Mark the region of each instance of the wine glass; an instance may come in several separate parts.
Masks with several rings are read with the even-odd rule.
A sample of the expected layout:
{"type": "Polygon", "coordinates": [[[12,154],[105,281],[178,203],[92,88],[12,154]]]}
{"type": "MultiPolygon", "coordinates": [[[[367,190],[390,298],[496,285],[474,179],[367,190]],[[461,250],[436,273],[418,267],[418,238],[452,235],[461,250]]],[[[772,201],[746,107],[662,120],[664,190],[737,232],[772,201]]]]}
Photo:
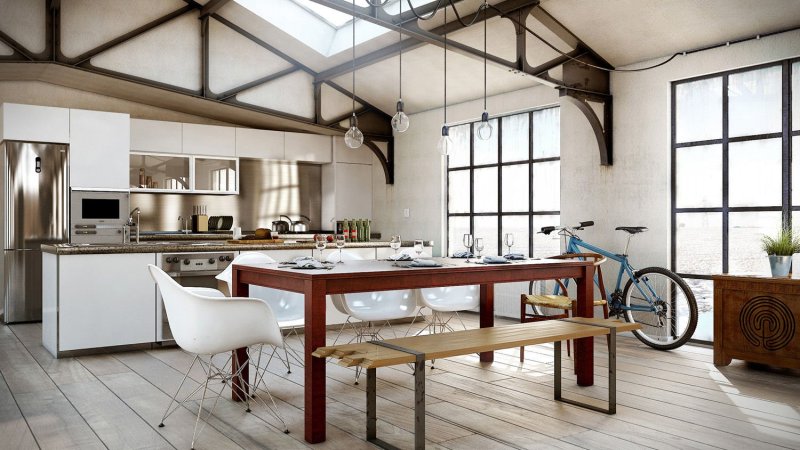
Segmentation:
{"type": "Polygon", "coordinates": [[[514,234],[512,233],[505,233],[504,238],[504,242],[505,244],[508,248],[508,254],[512,253],[511,252],[511,249],[514,243],[514,234]]]}
{"type": "Polygon", "coordinates": [[[417,254],[417,258],[420,258],[424,248],[423,241],[421,240],[415,240],[414,243],[414,250],[417,254]]]}
{"type": "Polygon", "coordinates": [[[465,247],[467,251],[467,257],[466,262],[469,262],[469,256],[468,256],[474,243],[472,234],[467,233],[463,235],[463,244],[465,247]]]}
{"type": "Polygon", "coordinates": [[[320,262],[323,262],[322,256],[323,254],[323,250],[325,249],[326,245],[327,236],[322,234],[315,236],[315,242],[317,250],[319,250],[319,258],[320,262]]]}
{"type": "Polygon", "coordinates": [[[342,249],[345,245],[345,238],[343,234],[339,234],[335,235],[335,244],[339,251],[339,259],[338,263],[343,263],[342,256],[342,249]]]}
{"type": "Polygon", "coordinates": [[[390,247],[394,250],[395,254],[400,249],[402,244],[401,237],[400,235],[393,235],[391,238],[390,243],[390,247]]]}
{"type": "Polygon", "coordinates": [[[484,247],[484,239],[482,238],[475,238],[474,240],[475,250],[478,252],[477,257],[480,258],[481,256],[481,252],[483,251],[484,247]]]}

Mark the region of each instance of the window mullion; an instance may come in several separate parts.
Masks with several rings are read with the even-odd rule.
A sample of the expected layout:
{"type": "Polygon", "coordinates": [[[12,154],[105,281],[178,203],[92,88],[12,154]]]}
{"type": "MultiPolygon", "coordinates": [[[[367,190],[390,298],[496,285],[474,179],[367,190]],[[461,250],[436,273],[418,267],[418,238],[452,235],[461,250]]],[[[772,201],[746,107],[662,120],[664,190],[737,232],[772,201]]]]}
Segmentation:
{"type": "Polygon", "coordinates": [[[728,273],[729,269],[729,200],[728,196],[729,192],[729,119],[729,113],[728,109],[729,105],[728,86],[729,77],[727,74],[722,77],[722,118],[723,122],[722,127],[723,138],[722,145],[722,164],[723,168],[722,185],[723,208],[722,215],[722,273],[728,273]]]}

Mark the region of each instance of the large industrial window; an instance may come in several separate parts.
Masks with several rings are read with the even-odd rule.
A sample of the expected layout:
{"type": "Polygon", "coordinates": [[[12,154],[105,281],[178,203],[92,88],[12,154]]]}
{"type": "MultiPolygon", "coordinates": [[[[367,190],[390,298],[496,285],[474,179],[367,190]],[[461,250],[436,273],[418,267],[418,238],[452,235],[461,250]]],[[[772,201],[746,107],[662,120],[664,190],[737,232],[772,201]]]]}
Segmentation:
{"type": "Polygon", "coordinates": [[[502,237],[507,233],[514,233],[513,252],[539,257],[558,254],[559,240],[533,232],[544,226],[560,224],[560,111],[557,106],[544,109],[492,119],[491,124],[495,130],[490,140],[480,140],[476,133],[479,122],[450,127],[450,135],[455,144],[448,159],[448,253],[466,250],[462,242],[464,234],[469,233],[476,238],[483,238],[485,245],[483,254],[503,254],[507,252],[502,237]]]}
{"type": "Polygon", "coordinates": [[[800,156],[793,157],[793,149],[800,152],[800,62],[793,60],[674,82],[672,90],[672,268],[687,280],[696,296],[701,313],[694,339],[708,341],[713,339],[713,286],[711,275],[720,273],[769,275],[769,262],[759,246],[762,234],[774,234],[783,226],[800,225],[797,215],[800,211],[800,156]],[[791,119],[793,106],[796,113],[791,119]]]}

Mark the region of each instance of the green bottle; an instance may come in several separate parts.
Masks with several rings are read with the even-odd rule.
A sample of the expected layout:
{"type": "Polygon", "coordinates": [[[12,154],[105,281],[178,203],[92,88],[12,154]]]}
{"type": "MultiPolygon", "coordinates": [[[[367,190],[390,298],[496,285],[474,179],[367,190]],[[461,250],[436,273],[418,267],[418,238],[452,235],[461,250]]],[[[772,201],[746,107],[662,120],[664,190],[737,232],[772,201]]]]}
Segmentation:
{"type": "Polygon", "coordinates": [[[365,241],[367,242],[371,241],[371,220],[366,219],[366,226],[365,241]]]}

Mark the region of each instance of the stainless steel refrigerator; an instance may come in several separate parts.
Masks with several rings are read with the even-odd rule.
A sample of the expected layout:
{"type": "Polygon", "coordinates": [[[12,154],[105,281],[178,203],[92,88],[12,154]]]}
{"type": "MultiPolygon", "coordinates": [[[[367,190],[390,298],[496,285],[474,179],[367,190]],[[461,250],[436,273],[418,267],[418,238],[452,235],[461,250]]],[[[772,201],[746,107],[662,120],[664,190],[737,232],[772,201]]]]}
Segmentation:
{"type": "Polygon", "coordinates": [[[68,149],[67,145],[6,141],[0,144],[3,159],[2,182],[2,223],[4,228],[3,243],[3,320],[7,323],[38,321],[42,319],[42,262],[41,245],[69,242],[68,228],[68,149]]]}

